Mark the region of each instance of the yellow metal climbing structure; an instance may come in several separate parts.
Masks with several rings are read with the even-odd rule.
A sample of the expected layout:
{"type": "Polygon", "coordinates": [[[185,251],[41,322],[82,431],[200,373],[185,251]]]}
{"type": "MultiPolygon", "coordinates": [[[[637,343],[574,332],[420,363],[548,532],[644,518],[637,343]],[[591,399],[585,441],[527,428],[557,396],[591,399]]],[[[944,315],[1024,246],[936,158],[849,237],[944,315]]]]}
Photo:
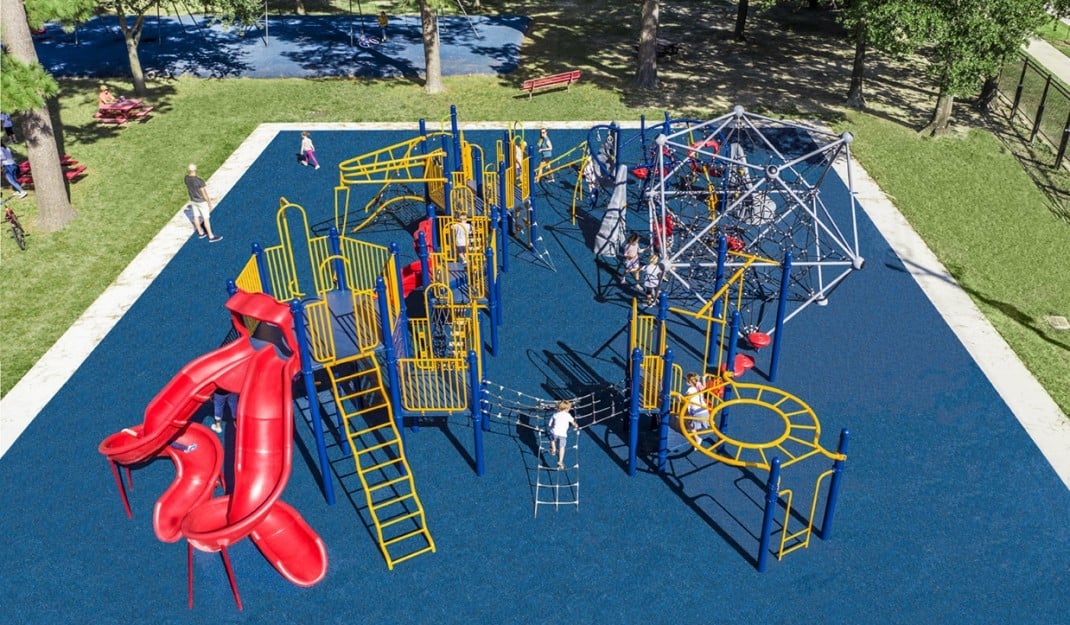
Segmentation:
{"type": "Polygon", "coordinates": [[[368,352],[327,366],[333,393],[344,424],[346,434],[379,544],[389,569],[398,563],[435,550],[435,543],[427,527],[423,506],[418,495],[379,366],[374,353],[368,352]]]}

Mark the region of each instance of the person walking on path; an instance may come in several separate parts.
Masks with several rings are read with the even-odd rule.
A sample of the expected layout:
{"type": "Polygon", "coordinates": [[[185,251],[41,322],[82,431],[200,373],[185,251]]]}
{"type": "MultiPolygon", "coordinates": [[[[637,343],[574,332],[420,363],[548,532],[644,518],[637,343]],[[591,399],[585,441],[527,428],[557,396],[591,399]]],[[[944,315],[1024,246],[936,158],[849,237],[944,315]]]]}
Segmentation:
{"type": "Polygon", "coordinates": [[[0,112],[0,123],[2,126],[5,138],[8,143],[13,143],[17,142],[15,137],[13,120],[9,114],[4,112],[0,112]]]}
{"type": "Polygon", "coordinates": [[[17,165],[14,156],[5,143],[0,142],[0,164],[2,167],[4,176],[11,185],[16,193],[18,198],[25,198],[27,194],[26,192],[17,181],[17,165]]]}
{"type": "Polygon", "coordinates": [[[210,212],[212,208],[212,203],[204,180],[197,176],[197,166],[191,163],[188,167],[188,174],[184,177],[192,208],[194,224],[200,238],[208,238],[209,242],[217,242],[222,240],[222,236],[217,236],[213,233],[210,222],[210,212]]]}
{"type": "Polygon", "coordinates": [[[377,18],[377,22],[379,27],[381,36],[380,38],[380,42],[387,42],[387,28],[389,23],[389,19],[385,10],[380,12],[377,18]]]}
{"type": "Polygon", "coordinates": [[[300,149],[303,156],[302,164],[306,166],[311,163],[314,167],[314,169],[319,169],[320,167],[315,155],[315,147],[308,132],[306,131],[301,133],[302,140],[300,149]]]}
{"type": "Polygon", "coordinates": [[[551,433],[551,455],[556,455],[558,463],[557,466],[560,470],[564,468],[564,457],[567,444],[567,438],[569,427],[575,428],[578,432],[579,426],[569,411],[571,407],[571,403],[563,400],[558,402],[557,406],[557,411],[550,417],[549,426],[551,433]]]}

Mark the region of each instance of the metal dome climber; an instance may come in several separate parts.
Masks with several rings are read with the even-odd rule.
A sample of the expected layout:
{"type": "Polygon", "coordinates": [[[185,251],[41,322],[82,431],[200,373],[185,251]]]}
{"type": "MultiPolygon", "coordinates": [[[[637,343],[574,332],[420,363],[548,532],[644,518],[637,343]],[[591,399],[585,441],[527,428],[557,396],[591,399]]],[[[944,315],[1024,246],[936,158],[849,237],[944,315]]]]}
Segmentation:
{"type": "Polygon", "coordinates": [[[743,333],[774,331],[772,314],[765,315],[766,304],[777,301],[781,288],[782,260],[791,253],[785,322],[812,303],[822,304],[838,284],[865,263],[859,251],[855,197],[851,189],[850,134],[836,135],[820,128],[751,114],[738,105],[732,113],[698,124],[665,125],[671,131],[655,138],[657,165],[650,168],[646,197],[650,223],[662,224],[671,219],[677,226],[675,248],[662,227],[653,230],[657,248],[670,251],[665,268],[676,284],[674,296],[682,292],[705,303],[712,292],[717,261],[717,240],[726,237],[732,250],[778,261],[753,263],[745,279],[740,313],[745,315],[743,333]],[[821,188],[832,189],[830,171],[837,160],[845,160],[847,195],[839,194],[826,203],[821,188]]]}

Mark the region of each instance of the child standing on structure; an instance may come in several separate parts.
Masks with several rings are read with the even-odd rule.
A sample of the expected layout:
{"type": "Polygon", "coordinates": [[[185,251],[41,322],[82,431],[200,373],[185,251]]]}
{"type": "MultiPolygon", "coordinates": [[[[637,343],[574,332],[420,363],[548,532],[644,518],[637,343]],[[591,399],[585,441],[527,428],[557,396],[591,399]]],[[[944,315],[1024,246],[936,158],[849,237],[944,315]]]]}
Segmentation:
{"type": "Polygon", "coordinates": [[[658,255],[652,254],[647,265],[643,268],[642,273],[643,274],[642,283],[646,297],[646,304],[648,307],[656,304],[663,276],[662,268],[660,265],[658,255]]]}
{"type": "Polygon", "coordinates": [[[579,427],[577,423],[569,411],[571,407],[571,402],[562,400],[557,403],[557,411],[550,417],[549,426],[551,433],[551,455],[556,455],[558,462],[557,468],[564,469],[564,458],[567,441],[568,430],[571,425],[578,433],[579,427]]]}
{"type": "Polygon", "coordinates": [[[688,430],[695,431],[701,428],[708,423],[710,415],[703,392],[704,386],[700,378],[697,373],[692,372],[687,374],[686,381],[688,385],[685,392],[687,399],[688,430]]]}
{"type": "Polygon", "coordinates": [[[626,241],[623,249],[624,269],[619,282],[622,286],[627,283],[627,276],[632,273],[638,285],[640,281],[640,267],[639,256],[644,248],[641,248],[639,243],[640,239],[638,233],[632,233],[626,241]]]}
{"type": "Polygon", "coordinates": [[[472,227],[468,220],[467,213],[461,212],[458,216],[458,220],[452,225],[454,245],[459,262],[466,263],[467,261],[466,254],[472,232],[472,227]]]}
{"type": "Polygon", "coordinates": [[[305,131],[301,133],[301,138],[302,137],[300,150],[303,157],[301,163],[306,166],[310,163],[314,165],[314,169],[319,169],[320,167],[315,155],[315,147],[308,132],[305,131]]]}
{"type": "MultiPolygon", "coordinates": [[[[546,128],[540,130],[540,136],[537,145],[537,149],[540,155],[541,160],[536,170],[535,177],[537,181],[550,170],[552,157],[553,147],[546,128]]],[[[551,172],[547,181],[551,183],[556,182],[551,172]]]]}

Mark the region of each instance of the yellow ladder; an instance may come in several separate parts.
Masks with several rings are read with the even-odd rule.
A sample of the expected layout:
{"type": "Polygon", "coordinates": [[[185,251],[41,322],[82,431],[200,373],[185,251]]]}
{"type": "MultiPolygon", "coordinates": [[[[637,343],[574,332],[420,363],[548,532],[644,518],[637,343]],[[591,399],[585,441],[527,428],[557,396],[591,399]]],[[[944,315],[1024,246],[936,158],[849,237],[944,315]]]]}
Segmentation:
{"type": "Polygon", "coordinates": [[[427,528],[424,510],[417,493],[411,471],[407,461],[377,360],[373,352],[367,352],[334,363],[326,368],[330,376],[334,397],[342,417],[358,475],[362,484],[370,514],[375,526],[380,547],[390,570],[396,563],[436,550],[435,544],[427,528]]]}

